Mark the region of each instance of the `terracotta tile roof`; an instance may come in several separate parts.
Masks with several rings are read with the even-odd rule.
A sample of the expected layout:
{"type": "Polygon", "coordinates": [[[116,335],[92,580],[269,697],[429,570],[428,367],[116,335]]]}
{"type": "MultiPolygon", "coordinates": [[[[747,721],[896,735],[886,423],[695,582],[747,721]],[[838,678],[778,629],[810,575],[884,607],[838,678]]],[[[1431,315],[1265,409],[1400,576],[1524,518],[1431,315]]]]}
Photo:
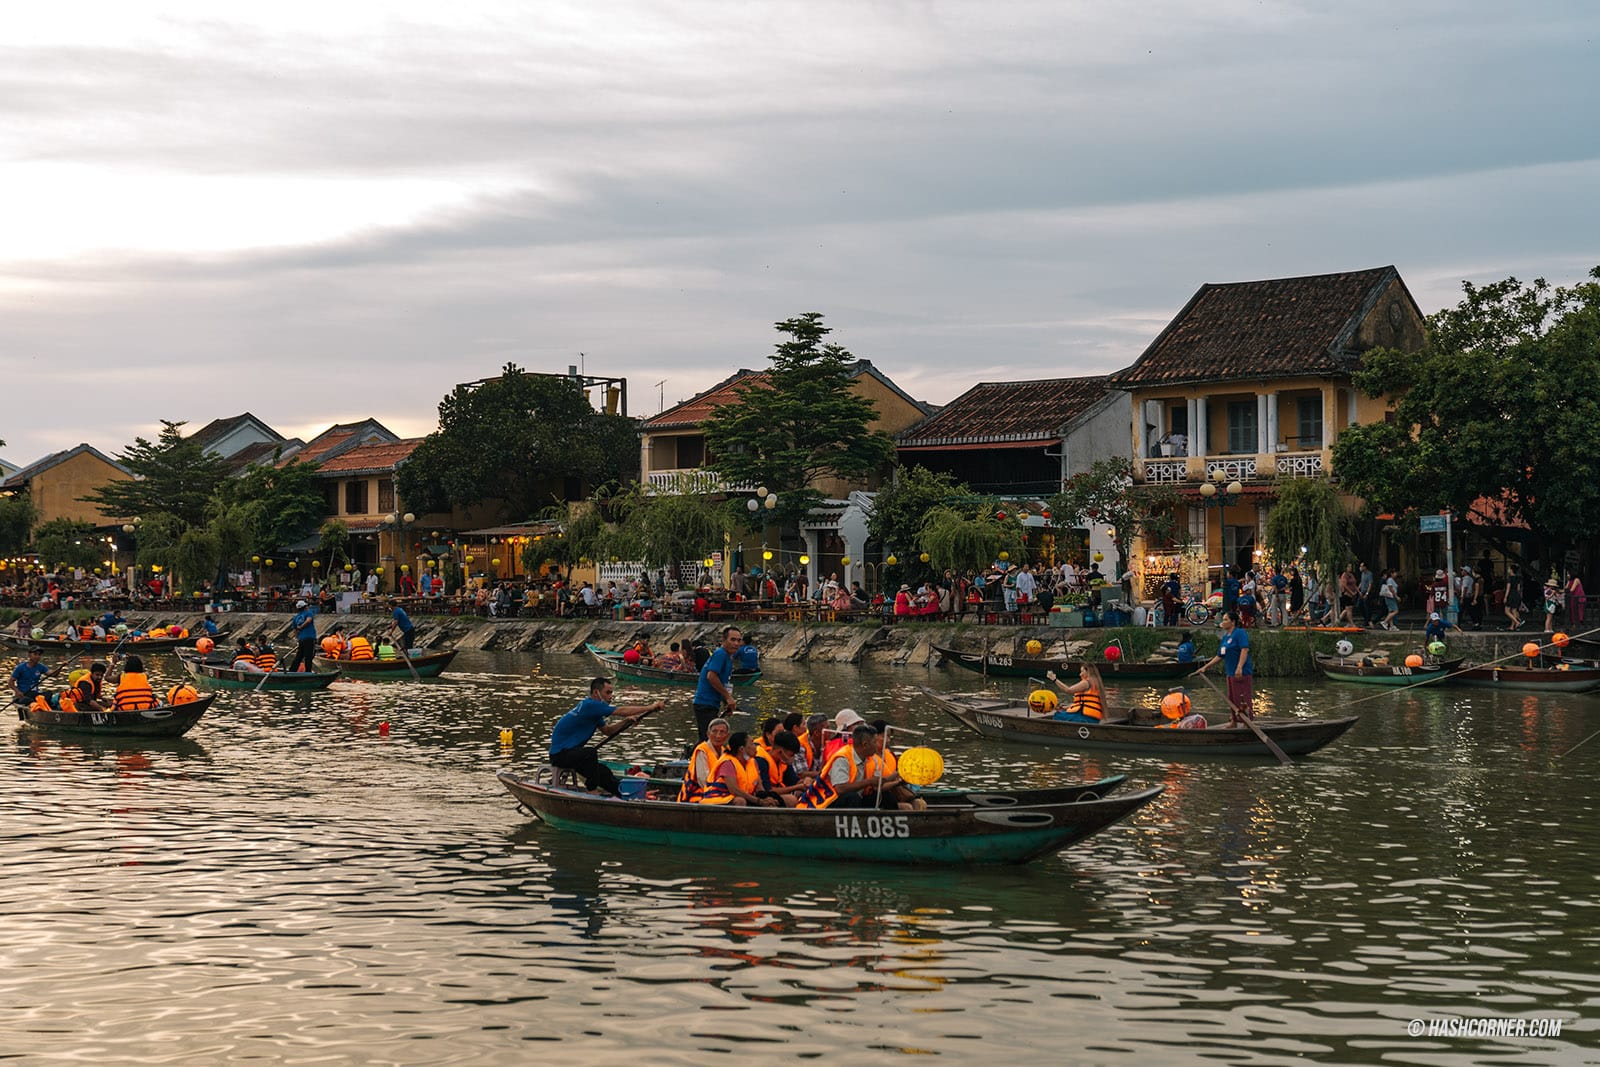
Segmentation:
{"type": "Polygon", "coordinates": [[[1131,367],[1112,375],[1112,385],[1122,387],[1305,374],[1349,373],[1360,353],[1349,348],[1355,330],[1399,272],[1392,265],[1361,271],[1303,277],[1204,285],[1131,367]]]}
{"type": "Polygon", "coordinates": [[[368,442],[321,463],[316,474],[321,475],[347,475],[363,473],[377,473],[391,471],[406,460],[422,442],[424,438],[415,438],[392,442],[368,442]]]}
{"type": "Polygon", "coordinates": [[[1110,392],[1107,376],[1093,376],[977,384],[929,418],[903,431],[897,438],[897,448],[942,448],[1013,443],[1046,445],[1060,440],[1065,426],[1110,392]]]}
{"type": "Polygon", "coordinates": [[[744,389],[767,383],[768,375],[764,372],[757,372],[741,368],[731,376],[709,389],[645,421],[642,428],[646,432],[665,429],[695,427],[702,423],[718,408],[737,399],[744,389]]]}

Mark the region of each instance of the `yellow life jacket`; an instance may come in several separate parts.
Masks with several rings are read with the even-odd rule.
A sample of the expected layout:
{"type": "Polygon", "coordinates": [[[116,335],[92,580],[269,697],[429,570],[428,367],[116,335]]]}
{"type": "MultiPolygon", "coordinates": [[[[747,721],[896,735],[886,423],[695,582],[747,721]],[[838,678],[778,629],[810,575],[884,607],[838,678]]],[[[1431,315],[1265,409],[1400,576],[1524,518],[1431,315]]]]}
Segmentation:
{"type": "Polygon", "coordinates": [[[147,710],[157,706],[157,701],[146,674],[135,672],[124,672],[118,682],[114,697],[113,706],[115,711],[147,710]]]}

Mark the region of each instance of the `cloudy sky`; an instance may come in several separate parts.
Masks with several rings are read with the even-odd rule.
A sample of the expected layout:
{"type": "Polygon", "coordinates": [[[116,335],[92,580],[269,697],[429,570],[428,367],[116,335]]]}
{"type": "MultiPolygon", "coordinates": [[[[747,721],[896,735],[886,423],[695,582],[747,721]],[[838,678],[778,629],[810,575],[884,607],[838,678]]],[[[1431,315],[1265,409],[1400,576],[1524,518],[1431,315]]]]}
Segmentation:
{"type": "Polygon", "coordinates": [[[943,403],[976,381],[1103,372],[1128,364],[1201,283],[1397,265],[1425,312],[1456,302],[1460,281],[1539,276],[1570,284],[1600,261],[1599,4],[1572,2],[1145,2],[628,2],[156,4],[46,4],[8,11],[0,55],[0,368],[9,392],[0,410],[4,457],[18,464],[85,440],[113,453],[166,418],[201,423],[249,409],[289,436],[372,415],[405,435],[430,431],[441,394],[512,361],[536,369],[628,376],[632,414],[652,414],[743,366],[763,366],[777,318],[821,310],[841,343],[921,398],[943,403]]]}

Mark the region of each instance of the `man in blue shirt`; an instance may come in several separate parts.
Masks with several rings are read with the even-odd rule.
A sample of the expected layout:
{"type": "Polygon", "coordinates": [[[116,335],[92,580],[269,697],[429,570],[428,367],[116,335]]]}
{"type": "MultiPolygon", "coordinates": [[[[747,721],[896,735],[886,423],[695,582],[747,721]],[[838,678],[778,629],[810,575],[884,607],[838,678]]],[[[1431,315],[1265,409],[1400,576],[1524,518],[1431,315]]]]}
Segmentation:
{"type": "Polygon", "coordinates": [[[735,625],[724,628],[722,643],[710,656],[701,670],[693,704],[700,741],[706,741],[709,723],[721,714],[724,708],[730,712],[737,711],[737,702],[731,691],[731,678],[737,656],[744,643],[741,631],[735,625]]]}
{"type": "Polygon", "coordinates": [[[1195,660],[1196,648],[1192,632],[1185,630],[1180,633],[1180,641],[1176,651],[1176,660],[1181,663],[1191,663],[1195,660]]]}
{"type": "Polygon", "coordinates": [[[1222,635],[1218,653],[1200,667],[1196,674],[1203,674],[1221,658],[1224,664],[1227,687],[1227,697],[1234,710],[1232,725],[1242,721],[1241,716],[1253,719],[1253,658],[1250,654],[1248,632],[1240,625],[1236,612],[1225,612],[1220,623],[1222,635]]]}
{"type": "Polygon", "coordinates": [[[26,660],[16,666],[11,675],[14,703],[21,705],[29,705],[38,693],[40,682],[58,668],[48,667],[42,663],[42,649],[33,646],[29,651],[26,660]]]}
{"type": "Polygon", "coordinates": [[[591,680],[588,696],[560,718],[553,729],[550,747],[550,763],[556,767],[576,771],[582,775],[586,786],[616,796],[619,784],[612,771],[599,761],[595,747],[585,747],[597,730],[607,737],[613,736],[647,714],[665,707],[661,700],[649,705],[616,707],[610,704],[614,689],[610,678],[597,677],[591,680]],[[615,714],[621,721],[605,722],[615,714]]]}
{"type": "Polygon", "coordinates": [[[408,654],[413,646],[415,625],[402,607],[397,605],[392,611],[393,624],[399,636],[400,644],[408,654]]]}
{"type": "Polygon", "coordinates": [[[1238,569],[1236,566],[1226,570],[1222,588],[1222,609],[1224,613],[1235,610],[1241,586],[1238,569]]]}
{"type": "Polygon", "coordinates": [[[298,670],[303,661],[307,672],[313,671],[313,661],[316,651],[317,638],[314,618],[318,612],[317,608],[308,606],[307,600],[301,599],[296,602],[297,613],[291,621],[291,626],[296,630],[297,646],[296,654],[288,670],[292,672],[298,670]]]}

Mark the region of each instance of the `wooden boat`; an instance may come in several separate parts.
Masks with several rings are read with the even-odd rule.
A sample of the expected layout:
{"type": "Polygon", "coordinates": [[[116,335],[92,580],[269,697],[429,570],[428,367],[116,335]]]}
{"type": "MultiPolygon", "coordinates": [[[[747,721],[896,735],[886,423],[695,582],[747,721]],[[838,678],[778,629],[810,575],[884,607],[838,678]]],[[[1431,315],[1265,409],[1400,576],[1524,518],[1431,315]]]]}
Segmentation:
{"type": "Polygon", "coordinates": [[[191,677],[215,687],[273,691],[307,691],[324,689],[340,676],[340,671],[295,672],[276,670],[267,674],[233,668],[229,662],[207,660],[190,650],[180,650],[178,656],[191,677]]]}
{"type": "Polygon", "coordinates": [[[1318,667],[1329,680],[1375,685],[1402,686],[1437,683],[1463,664],[1464,659],[1425,662],[1424,666],[1415,668],[1406,666],[1402,663],[1366,662],[1371,657],[1361,656],[1339,657],[1316,652],[1315,659],[1318,667]]]}
{"type": "Polygon", "coordinates": [[[1043,678],[1047,671],[1054,670],[1061,674],[1077,676],[1085,662],[1097,667],[1105,680],[1154,681],[1180,678],[1195,672],[1202,662],[1102,660],[1089,661],[1066,658],[1055,659],[997,653],[966,652],[934,644],[933,649],[948,662],[971,671],[999,677],[1026,677],[1043,678]]]}
{"type": "Polygon", "coordinates": [[[497,778],[535,817],[555,828],[628,843],[781,855],[785,860],[816,859],[939,866],[1020,863],[1059,851],[1106,828],[1152,801],[1162,790],[1160,786],[1107,798],[1031,805],[939,804],[917,812],[846,809],[805,810],[682,803],[667,799],[619,800],[502,770],[497,778]]]}
{"type": "MultiPolygon", "coordinates": [[[[1088,750],[1120,750],[1175,755],[1274,756],[1248,728],[1228,728],[1229,714],[1207,715],[1207,729],[1161,728],[1168,720],[1158,711],[1147,709],[1109,709],[1101,724],[1061,721],[1031,713],[1024,702],[981,694],[941,693],[925,687],[921,690],[951,716],[981,735],[1019,742],[1056,745],[1088,750]]],[[[1257,718],[1256,723],[1286,754],[1303,755],[1316,751],[1337,739],[1357,721],[1357,716],[1333,719],[1257,718]]]]}
{"type": "Polygon", "coordinates": [[[116,650],[124,654],[139,654],[161,651],[170,651],[183,646],[191,647],[198,638],[206,635],[202,632],[192,632],[188,637],[132,638],[125,640],[120,638],[81,640],[46,637],[36,639],[19,637],[14,633],[0,634],[0,644],[25,651],[36,646],[45,650],[47,654],[89,655],[102,658],[116,650]]]}
{"type": "MultiPolygon", "coordinates": [[[[347,677],[374,680],[413,680],[412,672],[404,658],[363,660],[333,659],[318,655],[313,662],[321,670],[332,670],[347,677]]],[[[410,655],[410,663],[419,678],[439,677],[456,655],[458,650],[449,649],[440,651],[410,655]]]]}
{"type": "Polygon", "coordinates": [[[1562,665],[1548,666],[1528,666],[1517,664],[1494,666],[1472,666],[1455,671],[1448,679],[1448,683],[1474,687],[1510,690],[1574,693],[1586,692],[1600,688],[1600,665],[1584,661],[1574,661],[1562,669],[1562,665]]]}
{"type": "Polygon", "coordinates": [[[171,738],[181,736],[198,722],[216,698],[213,693],[191,702],[137,711],[75,712],[41,711],[19,706],[17,712],[24,729],[117,738],[171,738]]]}
{"type": "MultiPolygon", "coordinates": [[[[619,680],[637,683],[694,686],[698,685],[699,673],[693,670],[678,671],[641,664],[630,664],[623,662],[622,654],[587,646],[588,650],[602,666],[613,673],[619,680]]],[[[733,686],[749,686],[761,678],[763,672],[758,669],[734,669],[730,681],[733,686]]]]}

